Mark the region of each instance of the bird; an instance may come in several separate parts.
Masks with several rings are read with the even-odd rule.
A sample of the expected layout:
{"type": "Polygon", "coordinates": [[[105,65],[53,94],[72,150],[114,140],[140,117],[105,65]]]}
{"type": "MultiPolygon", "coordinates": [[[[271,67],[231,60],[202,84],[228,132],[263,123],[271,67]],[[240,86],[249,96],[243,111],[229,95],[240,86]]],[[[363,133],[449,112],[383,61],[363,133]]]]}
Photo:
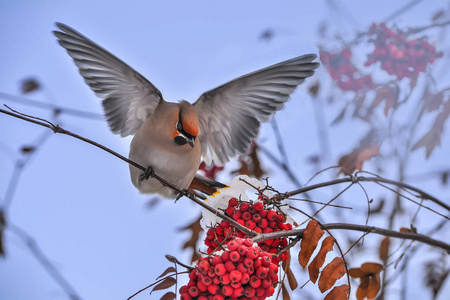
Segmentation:
{"type": "Polygon", "coordinates": [[[156,174],[183,190],[196,187],[201,191],[211,195],[211,188],[225,187],[214,180],[209,180],[197,173],[200,164],[202,160],[207,164],[223,165],[232,158],[245,152],[257,136],[261,123],[270,121],[276,112],[282,109],[296,88],[308,77],[312,76],[319,63],[315,61],[317,54],[308,54],[296,57],[239,77],[202,94],[196,102],[192,104],[185,100],[174,102],[165,101],[160,91],[147,79],[121,60],[77,31],[62,23],[56,23],[57,30],[53,31],[59,43],[73,59],[86,83],[101,100],[105,116],[111,131],[124,137],[134,135],[130,146],[129,159],[148,169],[144,172],[130,164],[130,175],[132,183],[142,194],[157,194],[165,198],[178,198],[180,193],[162,184],[151,175],[156,174]],[[209,187],[202,191],[199,185],[209,187]]]}

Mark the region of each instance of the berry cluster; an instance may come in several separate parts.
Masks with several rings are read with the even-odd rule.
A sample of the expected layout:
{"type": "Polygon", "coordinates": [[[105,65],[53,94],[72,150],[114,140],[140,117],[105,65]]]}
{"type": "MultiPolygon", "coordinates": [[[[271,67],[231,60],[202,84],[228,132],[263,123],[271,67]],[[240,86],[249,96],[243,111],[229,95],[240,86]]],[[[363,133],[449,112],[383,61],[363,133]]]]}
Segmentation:
{"type": "Polygon", "coordinates": [[[350,60],[352,55],[352,51],[348,48],[344,48],[339,52],[333,53],[322,50],[320,52],[320,57],[321,61],[326,68],[330,75],[336,82],[340,89],[347,91],[365,91],[373,88],[373,83],[371,75],[362,75],[360,71],[354,66],[350,60]]]}
{"type": "Polygon", "coordinates": [[[210,165],[209,167],[203,160],[199,167],[199,170],[204,172],[205,177],[212,179],[216,179],[215,178],[217,174],[218,173],[224,169],[224,167],[222,166],[210,165]]]}
{"type": "Polygon", "coordinates": [[[197,262],[194,269],[190,272],[188,284],[180,288],[181,300],[231,300],[235,299],[246,300],[263,300],[271,296],[274,292],[273,284],[278,281],[278,266],[271,261],[271,254],[264,251],[259,247],[254,245],[252,239],[245,239],[237,238],[227,242],[227,247],[222,253],[202,258],[197,262]]]}
{"type": "Polygon", "coordinates": [[[372,37],[372,41],[375,46],[375,50],[369,55],[365,65],[368,66],[380,61],[381,68],[391,75],[395,75],[399,79],[416,77],[421,72],[425,72],[428,63],[433,63],[435,59],[443,56],[442,52],[437,52],[434,46],[428,43],[424,38],[414,39],[407,39],[405,35],[394,31],[383,23],[377,24],[373,23],[370,28],[369,33],[372,37]]]}
{"type": "MultiPolygon", "coordinates": [[[[238,223],[258,233],[268,233],[292,229],[292,224],[286,223],[286,217],[284,213],[275,211],[275,208],[261,201],[253,202],[249,202],[239,201],[235,198],[231,198],[225,211],[225,214],[232,218],[238,223]]],[[[220,245],[235,237],[244,238],[246,234],[238,230],[228,222],[224,220],[219,224],[208,229],[205,244],[208,246],[207,253],[211,253],[217,249],[220,245]]],[[[277,238],[258,242],[258,246],[264,251],[269,253],[274,254],[286,247],[288,243],[286,238],[277,238]]],[[[284,252],[278,256],[273,256],[272,261],[277,264],[288,259],[288,252],[284,252]]]]}

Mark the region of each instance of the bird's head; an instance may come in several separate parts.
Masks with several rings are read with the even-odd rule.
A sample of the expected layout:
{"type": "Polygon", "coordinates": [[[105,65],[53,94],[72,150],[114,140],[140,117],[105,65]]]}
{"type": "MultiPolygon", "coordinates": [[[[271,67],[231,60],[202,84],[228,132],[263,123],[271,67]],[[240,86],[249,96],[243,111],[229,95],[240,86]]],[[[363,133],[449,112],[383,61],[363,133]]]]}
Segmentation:
{"type": "Polygon", "coordinates": [[[174,142],[178,145],[182,146],[186,144],[190,145],[193,148],[197,136],[199,131],[199,123],[197,115],[195,110],[193,106],[189,103],[183,100],[180,104],[180,109],[178,115],[178,120],[175,126],[172,136],[174,142]]]}

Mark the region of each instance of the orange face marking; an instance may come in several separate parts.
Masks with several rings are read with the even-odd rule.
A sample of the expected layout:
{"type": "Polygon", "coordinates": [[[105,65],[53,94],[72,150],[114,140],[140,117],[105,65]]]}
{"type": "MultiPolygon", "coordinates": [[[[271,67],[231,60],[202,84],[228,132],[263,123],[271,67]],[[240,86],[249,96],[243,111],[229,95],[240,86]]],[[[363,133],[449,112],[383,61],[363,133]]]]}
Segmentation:
{"type": "Polygon", "coordinates": [[[189,122],[189,120],[183,120],[183,129],[189,134],[196,137],[198,135],[198,123],[193,122],[189,122]],[[197,126],[195,126],[196,124],[197,126]],[[195,124],[192,124],[193,123],[195,124]]]}
{"type": "Polygon", "coordinates": [[[175,129],[172,134],[172,139],[173,139],[180,134],[178,133],[177,129],[175,129]]]}

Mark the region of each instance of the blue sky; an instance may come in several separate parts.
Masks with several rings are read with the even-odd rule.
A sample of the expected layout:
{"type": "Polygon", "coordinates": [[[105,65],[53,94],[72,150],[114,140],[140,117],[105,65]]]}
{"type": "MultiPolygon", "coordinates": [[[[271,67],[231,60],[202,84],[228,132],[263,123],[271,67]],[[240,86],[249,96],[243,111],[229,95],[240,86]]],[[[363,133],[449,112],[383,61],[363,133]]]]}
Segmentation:
{"type": "MultiPolygon", "coordinates": [[[[62,22],[76,29],[129,64],[159,88],[166,100],[173,101],[184,99],[193,102],[204,92],[248,72],[306,53],[318,53],[317,27],[324,20],[328,20],[344,34],[351,34],[375,21],[379,21],[410,1],[282,1],[195,1],[0,1],[0,92],[19,95],[21,79],[36,77],[44,88],[27,96],[32,99],[101,114],[100,102],[86,85],[68,55],[57,43],[51,31],[55,29],[54,22],[62,22]],[[266,28],[272,28],[276,35],[272,42],[261,41],[258,37],[266,28]],[[339,10],[326,3],[337,3],[339,10]]],[[[169,264],[163,256],[170,253],[186,263],[191,255],[180,250],[188,235],[177,230],[197,218],[200,210],[186,199],[176,202],[166,201],[149,210],[146,204],[151,197],[139,194],[131,184],[126,164],[100,150],[69,137],[50,134],[48,139],[26,166],[7,214],[8,221],[34,237],[40,247],[83,299],[124,299],[153,281],[169,264]]],[[[7,257],[0,260],[0,298],[12,300],[27,299],[67,299],[66,295],[30,253],[20,238],[7,230],[5,236],[7,257]]],[[[291,142],[287,149],[291,162],[303,182],[313,175],[300,158],[316,153],[319,147],[313,118],[314,110],[303,86],[276,119],[285,138],[291,142]]],[[[4,195],[16,161],[22,157],[17,150],[33,142],[46,130],[0,114],[0,134],[2,151],[0,155],[0,196],[4,195]]],[[[127,156],[130,138],[123,139],[112,134],[103,120],[94,120],[63,115],[57,120],[63,127],[107,146],[127,156]]],[[[422,2],[398,19],[405,24],[423,25],[443,2],[435,0],[422,2]]],[[[0,104],[5,103],[25,113],[51,119],[51,112],[0,100],[0,104]]],[[[296,188],[267,163],[266,168],[274,171],[273,180],[283,190],[296,188]]],[[[273,132],[268,124],[261,129],[261,139],[264,145],[274,148],[273,132]]],[[[338,143],[333,156],[351,148],[345,143],[338,143]]],[[[145,292],[135,299],[152,299],[145,292]]],[[[357,128],[353,140],[365,131],[357,128]]],[[[337,112],[330,112],[327,117],[330,122],[337,112]]],[[[339,140],[343,136],[332,136],[332,141],[339,140]]]]}

